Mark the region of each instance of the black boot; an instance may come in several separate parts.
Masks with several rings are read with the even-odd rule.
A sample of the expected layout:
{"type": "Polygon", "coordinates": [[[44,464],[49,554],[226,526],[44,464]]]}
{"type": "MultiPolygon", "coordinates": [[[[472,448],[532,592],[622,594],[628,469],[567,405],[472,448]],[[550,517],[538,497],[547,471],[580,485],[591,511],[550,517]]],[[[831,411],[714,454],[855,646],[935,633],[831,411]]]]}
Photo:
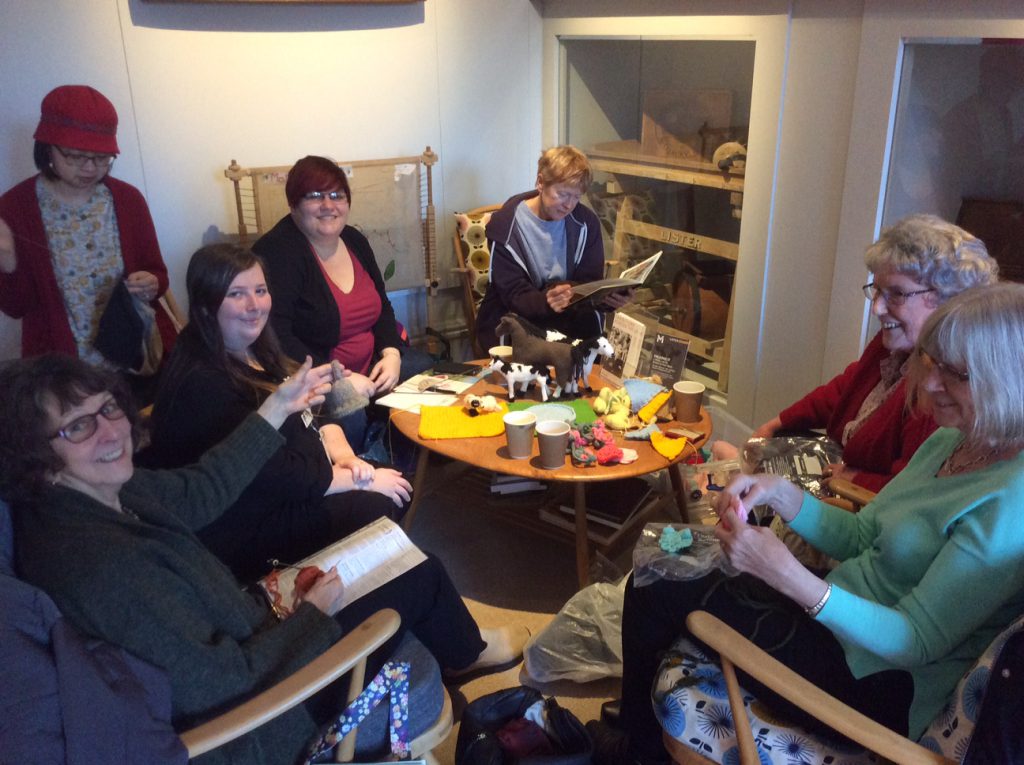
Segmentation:
{"type": "Polygon", "coordinates": [[[594,750],[592,761],[594,765],[670,765],[671,761],[667,756],[656,758],[639,757],[629,751],[629,739],[627,733],[600,720],[594,720],[586,723],[586,728],[593,740],[594,750]]]}

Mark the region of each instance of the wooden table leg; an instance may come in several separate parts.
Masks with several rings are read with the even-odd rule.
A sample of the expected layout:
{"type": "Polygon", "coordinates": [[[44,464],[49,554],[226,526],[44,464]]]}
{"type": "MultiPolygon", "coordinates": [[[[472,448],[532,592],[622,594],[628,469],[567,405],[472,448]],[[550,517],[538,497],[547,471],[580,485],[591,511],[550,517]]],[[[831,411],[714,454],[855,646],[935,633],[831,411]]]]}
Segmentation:
{"type": "Polygon", "coordinates": [[[681,474],[682,468],[682,463],[678,463],[669,466],[668,470],[673,491],[682,522],[687,523],[691,522],[688,516],[688,499],[686,495],[686,489],[685,480],[681,474]]]}
{"type": "Polygon", "coordinates": [[[403,529],[408,532],[411,528],[416,511],[421,500],[429,464],[430,450],[421,446],[419,452],[417,459],[417,464],[413,482],[413,491],[412,500],[402,522],[403,529]]]}
{"type": "Polygon", "coordinates": [[[589,571],[590,565],[588,527],[586,515],[586,505],[585,482],[578,481],[574,483],[574,500],[576,535],[576,554],[578,581],[580,588],[587,586],[590,582],[589,571]]]}

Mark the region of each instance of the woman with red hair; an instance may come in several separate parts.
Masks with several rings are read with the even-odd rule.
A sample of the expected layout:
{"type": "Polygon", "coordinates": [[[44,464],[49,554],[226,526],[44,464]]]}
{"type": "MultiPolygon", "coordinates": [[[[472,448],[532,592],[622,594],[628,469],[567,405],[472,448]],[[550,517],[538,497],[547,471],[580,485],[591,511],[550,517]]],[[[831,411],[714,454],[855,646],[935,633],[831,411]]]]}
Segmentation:
{"type": "MultiPolygon", "coordinates": [[[[430,360],[403,342],[375,255],[366,237],[347,223],[352,196],[346,173],[328,158],[310,155],[299,160],[288,173],[285,190],[290,212],[254,244],[252,250],[263,258],[274,303],[270,320],[286,354],[299,362],[309,354],[317,364],[337,359],[351,374],[350,379],[360,393],[370,398],[387,393],[401,380],[430,366],[430,360]]],[[[365,413],[361,412],[344,427],[351,443],[358,446],[364,438],[359,431],[365,429],[365,413]]]]}

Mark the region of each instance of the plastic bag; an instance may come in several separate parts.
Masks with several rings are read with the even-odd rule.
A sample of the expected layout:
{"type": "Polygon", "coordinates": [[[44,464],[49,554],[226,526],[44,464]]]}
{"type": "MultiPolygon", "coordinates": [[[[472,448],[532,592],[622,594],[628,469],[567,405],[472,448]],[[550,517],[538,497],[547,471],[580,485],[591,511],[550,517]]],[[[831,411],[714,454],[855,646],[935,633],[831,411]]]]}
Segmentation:
{"type": "Polygon", "coordinates": [[[711,527],[705,525],[649,523],[644,528],[634,550],[633,558],[635,586],[644,586],[661,579],[676,580],[688,580],[700,578],[719,568],[731,577],[738,573],[728,562],[711,527]],[[661,549],[660,542],[662,530],[668,526],[678,530],[689,529],[693,538],[691,546],[678,553],[670,553],[661,549]]]}
{"type": "Polygon", "coordinates": [[[783,476],[797,484],[813,495],[819,497],[828,496],[821,483],[823,469],[829,464],[842,462],[842,446],[826,437],[787,437],[755,438],[748,440],[742,449],[743,473],[766,473],[783,476]]]}
{"type": "Polygon", "coordinates": [[[564,679],[582,683],[605,677],[622,677],[621,624],[624,592],[627,579],[623,578],[618,584],[598,583],[589,585],[571,597],[545,629],[530,639],[524,650],[524,668],[527,675],[538,682],[548,682],[564,679]]]}

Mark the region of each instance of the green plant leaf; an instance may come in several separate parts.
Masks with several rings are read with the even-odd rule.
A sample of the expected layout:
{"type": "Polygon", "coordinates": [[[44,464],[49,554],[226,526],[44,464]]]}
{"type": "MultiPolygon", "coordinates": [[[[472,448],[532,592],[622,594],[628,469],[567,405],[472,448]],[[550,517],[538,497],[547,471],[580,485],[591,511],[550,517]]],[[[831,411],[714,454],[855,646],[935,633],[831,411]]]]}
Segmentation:
{"type": "Polygon", "coordinates": [[[391,259],[387,264],[384,271],[383,278],[386,281],[393,277],[396,269],[395,260],[391,259]]]}

